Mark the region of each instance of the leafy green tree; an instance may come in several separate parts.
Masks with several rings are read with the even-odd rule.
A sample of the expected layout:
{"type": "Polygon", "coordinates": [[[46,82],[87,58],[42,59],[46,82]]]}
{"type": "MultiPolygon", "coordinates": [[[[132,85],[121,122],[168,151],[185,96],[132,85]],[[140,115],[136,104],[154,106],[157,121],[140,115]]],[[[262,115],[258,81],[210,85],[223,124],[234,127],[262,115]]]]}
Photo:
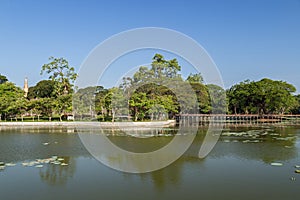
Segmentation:
{"type": "Polygon", "coordinates": [[[120,88],[114,87],[107,90],[106,89],[102,89],[97,93],[96,94],[96,98],[95,103],[97,112],[100,112],[103,118],[103,120],[105,119],[109,119],[109,117],[113,123],[117,118],[125,116],[129,117],[128,103],[128,99],[126,99],[123,92],[120,88]]]}
{"type": "Polygon", "coordinates": [[[22,122],[25,114],[26,114],[28,106],[28,100],[26,98],[22,97],[15,100],[15,101],[11,103],[8,109],[11,113],[16,115],[20,115],[22,122]]]}
{"type": "Polygon", "coordinates": [[[178,77],[178,73],[181,69],[181,67],[178,63],[177,59],[167,60],[165,60],[163,56],[160,54],[155,54],[153,58],[153,61],[151,65],[152,66],[151,70],[154,77],[159,79],[162,78],[175,78],[177,75],[178,77]]]}
{"type": "Polygon", "coordinates": [[[265,95],[269,97],[270,98],[266,98],[267,104],[266,111],[271,112],[282,114],[287,113],[296,106],[296,100],[292,93],[296,92],[296,88],[292,85],[282,81],[273,81],[269,79],[264,79],[260,81],[263,85],[262,89],[264,89],[265,95]]]}
{"type": "Polygon", "coordinates": [[[72,108],[72,97],[73,89],[72,89],[74,81],[75,81],[78,75],[75,72],[75,71],[74,67],[70,67],[68,62],[66,59],[62,58],[57,58],[51,57],[49,58],[50,62],[42,66],[41,75],[45,72],[49,75],[49,79],[54,82],[54,93],[55,99],[53,99],[53,102],[55,110],[60,117],[60,120],[62,120],[62,115],[68,112],[71,112],[72,108]]]}
{"type": "Polygon", "coordinates": [[[209,95],[209,100],[210,106],[209,106],[211,110],[210,112],[214,114],[225,114],[227,111],[227,107],[228,107],[226,99],[226,91],[221,87],[217,85],[211,84],[206,85],[209,95]]]}
{"type": "Polygon", "coordinates": [[[103,121],[105,120],[105,116],[107,116],[106,101],[106,97],[109,91],[110,90],[103,88],[105,87],[99,86],[99,88],[96,93],[95,100],[95,110],[97,114],[101,117],[103,121]]]}
{"type": "Polygon", "coordinates": [[[190,82],[190,84],[195,93],[196,97],[197,97],[198,107],[200,113],[209,113],[211,110],[210,98],[208,90],[206,86],[199,82],[190,82]]]}
{"type": "Polygon", "coordinates": [[[44,98],[54,98],[56,97],[54,89],[55,89],[55,82],[51,80],[43,80],[39,82],[34,86],[33,87],[29,87],[28,96],[29,99],[44,98]]]}
{"type": "Polygon", "coordinates": [[[147,98],[147,94],[142,92],[138,92],[140,93],[133,93],[131,96],[129,101],[130,109],[134,117],[134,121],[136,121],[140,118],[142,121],[144,117],[145,117],[147,109],[149,108],[149,99],[147,98]]]}
{"type": "Polygon", "coordinates": [[[166,60],[161,54],[155,54],[152,60],[151,67],[141,66],[137,72],[133,76],[133,78],[125,78],[121,87],[124,91],[124,95],[129,97],[130,110],[135,120],[143,120],[147,115],[152,119],[162,119],[162,115],[166,115],[171,118],[176,114],[180,112],[183,113],[194,113],[195,109],[198,109],[193,104],[195,101],[195,95],[191,90],[191,85],[183,80],[180,74],[181,67],[176,59],[166,60]]]}
{"type": "Polygon", "coordinates": [[[89,116],[89,118],[93,118],[96,113],[100,114],[99,107],[101,107],[101,105],[99,105],[100,101],[103,101],[103,96],[99,95],[105,90],[102,86],[89,86],[91,87],[82,88],[75,92],[73,96],[73,110],[75,115],[80,115],[82,120],[84,115],[85,116],[89,116]]]}
{"type": "Polygon", "coordinates": [[[246,113],[247,113],[247,106],[249,102],[248,100],[251,96],[250,90],[249,89],[249,85],[251,84],[249,80],[247,80],[245,81],[240,83],[233,86],[227,91],[227,95],[229,103],[229,111],[235,114],[246,113]]]}
{"type": "Polygon", "coordinates": [[[45,105],[43,100],[45,99],[33,99],[28,102],[28,110],[31,114],[32,120],[35,121],[35,116],[37,116],[37,120],[39,121],[41,116],[42,116],[44,110],[43,109],[43,108],[45,105]]]}
{"type": "Polygon", "coordinates": [[[72,96],[71,94],[68,94],[59,96],[55,99],[54,100],[54,108],[57,113],[59,113],[59,116],[61,122],[62,120],[62,115],[65,113],[71,113],[72,111],[72,96]]]}
{"type": "Polygon", "coordinates": [[[141,66],[137,72],[133,75],[133,83],[145,82],[150,81],[156,80],[156,82],[166,81],[167,80],[182,77],[177,73],[181,70],[181,66],[178,63],[177,59],[167,60],[165,60],[163,56],[159,54],[155,54],[152,60],[151,67],[149,70],[147,66],[141,66]]]}
{"type": "Polygon", "coordinates": [[[176,113],[178,110],[178,104],[174,102],[173,97],[172,95],[162,95],[164,96],[160,96],[155,99],[153,103],[152,101],[150,105],[151,106],[148,112],[152,115],[152,119],[153,119],[153,115],[154,113],[154,117],[159,120],[163,120],[168,119],[169,112],[170,113],[176,113]],[[154,111],[153,109],[154,107],[154,111]]]}
{"type": "Polygon", "coordinates": [[[202,73],[198,73],[194,74],[190,73],[190,74],[186,80],[187,81],[191,83],[203,83],[204,80],[201,74],[202,73]]]}
{"type": "Polygon", "coordinates": [[[72,86],[78,75],[75,71],[74,67],[70,67],[70,66],[67,60],[63,58],[57,58],[51,57],[49,58],[50,62],[42,66],[41,75],[45,72],[49,75],[49,79],[55,82],[55,92],[57,96],[61,96],[60,95],[72,93],[72,86]]]}
{"type": "Polygon", "coordinates": [[[17,114],[21,114],[24,107],[23,106],[24,96],[24,92],[21,88],[14,86],[16,85],[10,82],[4,82],[6,83],[0,84],[0,114],[1,114],[0,118],[4,118],[6,119],[9,117],[16,116],[17,114]]]}
{"type": "Polygon", "coordinates": [[[128,100],[125,96],[123,92],[120,88],[115,87],[110,89],[109,88],[108,96],[109,94],[109,98],[106,100],[110,100],[111,106],[112,122],[114,122],[116,117],[127,116],[128,118],[129,114],[128,106],[128,100]]]}
{"type": "Polygon", "coordinates": [[[293,114],[300,114],[300,94],[296,95],[294,97],[296,101],[294,109],[291,110],[293,114]]]}
{"type": "Polygon", "coordinates": [[[227,95],[229,100],[229,111],[235,113],[242,113],[249,114],[247,113],[268,114],[281,114],[288,113],[295,108],[297,103],[295,98],[293,94],[296,90],[294,86],[285,82],[281,81],[276,81],[268,79],[263,79],[256,82],[247,80],[247,81],[237,84],[233,86],[227,91],[227,95]]]}
{"type": "Polygon", "coordinates": [[[40,99],[41,101],[40,107],[37,108],[40,109],[43,114],[44,115],[48,117],[50,122],[52,119],[53,113],[54,111],[55,103],[52,98],[44,98],[40,99]]]}

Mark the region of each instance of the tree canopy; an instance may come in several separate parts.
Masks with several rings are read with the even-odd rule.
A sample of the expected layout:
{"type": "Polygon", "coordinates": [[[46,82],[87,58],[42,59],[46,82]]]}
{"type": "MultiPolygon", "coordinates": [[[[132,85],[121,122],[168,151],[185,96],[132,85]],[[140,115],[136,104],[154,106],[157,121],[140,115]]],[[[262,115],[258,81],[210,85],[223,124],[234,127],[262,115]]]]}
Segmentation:
{"type": "Polygon", "coordinates": [[[229,112],[235,114],[239,113],[252,114],[281,114],[288,113],[292,110],[297,106],[297,102],[293,94],[296,90],[294,86],[283,81],[275,81],[266,78],[256,82],[247,80],[231,87],[227,92],[228,101],[229,105],[229,112]]]}
{"type": "Polygon", "coordinates": [[[26,100],[24,97],[24,91],[20,88],[16,86],[12,83],[10,82],[6,82],[1,84],[0,85],[0,95],[0,118],[4,118],[13,117],[18,114],[23,114],[23,112],[26,107],[26,100]]]}
{"type": "Polygon", "coordinates": [[[32,120],[39,119],[44,116],[50,120],[55,116],[61,120],[63,116],[71,114],[79,120],[89,119],[105,121],[113,121],[134,119],[134,121],[153,120],[163,120],[173,118],[176,114],[211,113],[216,114],[220,113],[239,114],[280,114],[291,113],[300,114],[300,95],[294,95],[296,89],[293,85],[283,81],[264,78],[258,81],[253,81],[247,80],[234,85],[227,90],[217,85],[204,83],[201,73],[191,74],[185,79],[181,76],[181,67],[176,58],[168,60],[162,54],[154,54],[150,67],[142,66],[134,73],[132,77],[124,77],[122,82],[119,86],[111,88],[105,88],[102,86],[91,86],[74,90],[73,85],[77,77],[74,67],[71,67],[66,59],[50,57],[49,63],[42,65],[41,74],[45,73],[49,76],[49,80],[41,80],[36,85],[29,88],[27,97],[24,97],[24,91],[13,83],[9,82],[6,76],[0,74],[0,119],[9,119],[26,116],[31,116],[32,120]]]}

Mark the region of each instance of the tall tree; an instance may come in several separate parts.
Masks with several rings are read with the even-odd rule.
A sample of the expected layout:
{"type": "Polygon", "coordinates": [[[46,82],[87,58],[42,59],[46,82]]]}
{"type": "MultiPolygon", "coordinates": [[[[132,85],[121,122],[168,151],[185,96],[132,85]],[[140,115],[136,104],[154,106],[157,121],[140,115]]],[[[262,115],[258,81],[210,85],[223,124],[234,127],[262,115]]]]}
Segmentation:
{"type": "Polygon", "coordinates": [[[58,97],[59,96],[65,94],[72,93],[72,86],[78,75],[75,73],[75,69],[69,65],[69,63],[66,59],[62,58],[57,58],[51,57],[49,58],[50,62],[42,66],[41,75],[45,72],[49,75],[49,79],[55,82],[55,91],[58,97]]]}
{"type": "Polygon", "coordinates": [[[71,67],[66,59],[62,58],[57,58],[51,57],[49,58],[50,62],[42,66],[41,75],[45,72],[49,75],[49,79],[53,81],[54,83],[54,93],[56,97],[54,100],[54,103],[56,110],[60,117],[60,120],[62,120],[62,115],[67,112],[70,112],[72,104],[72,95],[73,91],[72,86],[78,75],[75,71],[74,67],[71,67]]]}
{"type": "Polygon", "coordinates": [[[178,63],[177,59],[167,60],[165,60],[163,56],[160,54],[155,54],[153,58],[153,61],[151,65],[152,66],[151,70],[153,73],[153,75],[154,77],[159,79],[164,78],[175,78],[177,75],[178,77],[178,73],[181,69],[181,67],[178,63]]]}

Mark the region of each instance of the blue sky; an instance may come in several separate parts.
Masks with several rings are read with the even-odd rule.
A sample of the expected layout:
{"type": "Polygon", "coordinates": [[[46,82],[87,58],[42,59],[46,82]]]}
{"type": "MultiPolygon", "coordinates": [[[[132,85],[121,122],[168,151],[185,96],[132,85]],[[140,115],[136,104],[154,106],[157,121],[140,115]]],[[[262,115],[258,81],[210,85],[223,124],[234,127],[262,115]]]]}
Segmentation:
{"type": "MultiPolygon", "coordinates": [[[[127,0],[119,1],[67,0],[63,1],[11,0],[0,0],[0,73],[5,75],[19,86],[23,85],[24,77],[29,77],[29,85],[35,85],[39,80],[47,78],[39,74],[42,65],[47,62],[49,56],[64,57],[79,71],[80,66],[91,50],[101,42],[113,35],[129,29],[145,27],[162,27],[172,29],[183,33],[193,38],[206,49],[218,67],[227,89],[233,84],[247,79],[256,80],[266,77],[286,81],[295,85],[300,92],[300,0],[253,0],[245,1],[231,0],[185,1],[127,0]]],[[[148,59],[146,55],[139,60],[141,64],[152,62],[150,53],[148,59]]],[[[109,88],[109,81],[103,83],[109,88]]]]}

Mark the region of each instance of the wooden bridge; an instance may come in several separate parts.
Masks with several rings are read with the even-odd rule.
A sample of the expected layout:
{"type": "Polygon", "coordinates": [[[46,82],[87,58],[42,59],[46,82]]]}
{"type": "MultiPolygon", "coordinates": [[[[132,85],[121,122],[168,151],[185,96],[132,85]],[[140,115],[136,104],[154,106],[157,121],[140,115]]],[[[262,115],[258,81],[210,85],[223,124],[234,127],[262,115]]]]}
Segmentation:
{"type": "Polygon", "coordinates": [[[236,114],[238,115],[233,114],[229,115],[221,114],[179,114],[181,115],[176,115],[175,117],[177,124],[190,125],[196,124],[199,123],[200,125],[204,125],[209,123],[220,124],[237,124],[235,125],[243,124],[247,125],[256,124],[274,124],[278,123],[283,124],[300,124],[300,115],[295,115],[289,114],[281,115],[269,114],[265,115],[251,114],[236,114]]]}

